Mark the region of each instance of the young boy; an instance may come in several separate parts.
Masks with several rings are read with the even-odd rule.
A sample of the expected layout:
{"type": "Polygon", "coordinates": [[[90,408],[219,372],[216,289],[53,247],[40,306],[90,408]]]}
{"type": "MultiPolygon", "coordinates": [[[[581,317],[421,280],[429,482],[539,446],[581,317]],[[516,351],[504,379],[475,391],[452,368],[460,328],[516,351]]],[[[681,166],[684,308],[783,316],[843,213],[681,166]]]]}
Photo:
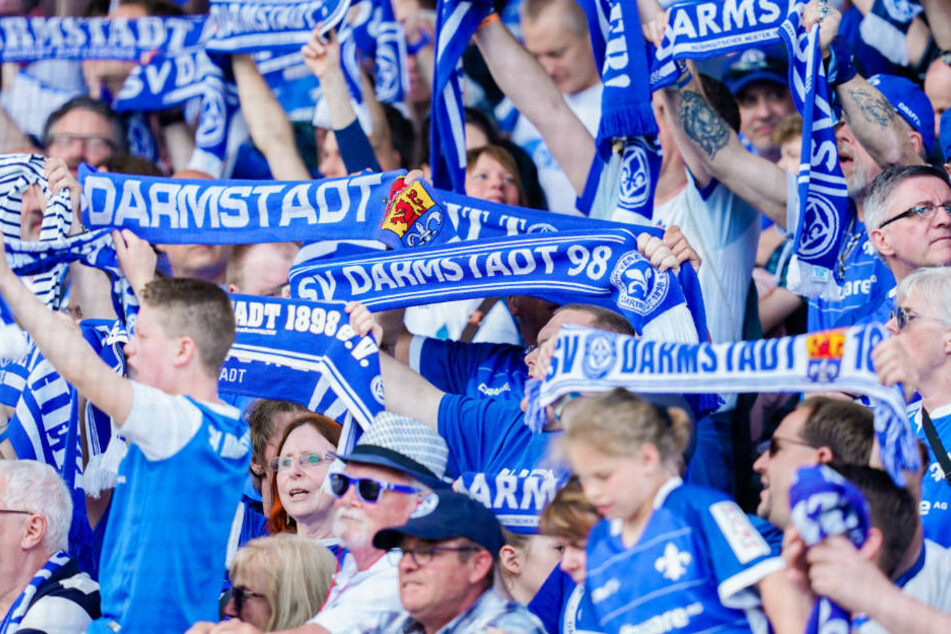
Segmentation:
{"type": "Polygon", "coordinates": [[[133,336],[125,348],[130,379],[116,375],[84,342],[77,327],[57,317],[20,282],[10,269],[0,239],[0,291],[21,325],[31,333],[40,351],[59,373],[100,409],[110,415],[130,446],[122,462],[108,520],[100,572],[103,618],[91,625],[89,632],[184,632],[194,621],[217,619],[217,599],[229,531],[239,500],[250,451],[249,434],[236,409],[217,400],[217,376],[234,338],[235,325],[228,295],[211,283],[189,279],[157,279],[146,285],[139,298],[141,306],[133,336]]]}

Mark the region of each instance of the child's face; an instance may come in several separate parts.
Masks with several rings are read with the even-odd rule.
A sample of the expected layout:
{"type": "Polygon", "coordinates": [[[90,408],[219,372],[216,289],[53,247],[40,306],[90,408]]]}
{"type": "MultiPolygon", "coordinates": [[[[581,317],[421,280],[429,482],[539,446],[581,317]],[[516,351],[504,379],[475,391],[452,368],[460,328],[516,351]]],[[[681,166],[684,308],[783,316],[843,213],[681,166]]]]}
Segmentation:
{"type": "Polygon", "coordinates": [[[618,456],[604,453],[583,442],[571,442],[568,447],[568,455],[574,471],[579,477],[586,497],[604,517],[612,519],[627,519],[633,517],[644,504],[650,502],[649,498],[652,488],[649,468],[641,446],[630,455],[618,456]]]}

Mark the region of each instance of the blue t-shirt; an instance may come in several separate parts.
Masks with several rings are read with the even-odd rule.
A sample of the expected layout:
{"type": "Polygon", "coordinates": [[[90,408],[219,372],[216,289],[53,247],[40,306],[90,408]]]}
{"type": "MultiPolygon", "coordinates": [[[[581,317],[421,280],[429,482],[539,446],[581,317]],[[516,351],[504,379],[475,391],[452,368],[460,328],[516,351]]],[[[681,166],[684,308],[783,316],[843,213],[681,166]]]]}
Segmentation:
{"type": "Polygon", "coordinates": [[[161,632],[184,631],[197,621],[216,621],[218,614],[217,591],[220,587],[229,535],[237,508],[250,455],[249,429],[232,406],[197,402],[186,396],[174,396],[135,382],[132,411],[120,431],[131,443],[121,465],[105,537],[100,572],[103,618],[89,627],[92,632],[111,632],[108,622],[115,621],[127,632],[161,632]]]}
{"type": "Polygon", "coordinates": [[[533,472],[555,476],[547,457],[550,443],[560,432],[533,433],[524,422],[524,416],[518,401],[477,398],[446,393],[440,401],[438,416],[438,431],[449,447],[448,475],[455,478],[465,472],[510,473],[517,475],[528,475],[533,472]]]}
{"type": "Polygon", "coordinates": [[[766,619],[756,609],[760,603],[758,595],[751,587],[761,579],[784,566],[736,503],[718,491],[684,484],[679,478],[673,478],[661,487],[654,500],[654,510],[636,544],[629,548],[621,542],[621,522],[604,520],[593,528],[588,540],[586,590],[601,631],[611,633],[624,631],[665,632],[674,630],[685,633],[706,631],[735,632],[765,631],[766,619]]]}
{"type": "Polygon", "coordinates": [[[894,277],[870,242],[863,222],[853,215],[848,226],[833,273],[842,289],[842,297],[834,301],[821,298],[810,299],[808,309],[808,331],[814,331],[847,327],[861,323],[881,305],[895,285],[894,277]]]}
{"type": "Polygon", "coordinates": [[[409,365],[440,390],[453,394],[460,394],[476,398],[494,398],[520,401],[524,394],[524,386],[527,379],[527,367],[524,361],[525,351],[524,347],[508,344],[480,343],[469,343],[414,336],[410,349],[409,365]]]}
{"type": "MultiPolygon", "coordinates": [[[[923,476],[920,506],[919,508],[925,538],[933,541],[946,548],[951,547],[951,486],[944,477],[944,473],[933,449],[927,439],[921,421],[921,402],[909,408],[913,425],[920,439],[928,445],[928,466],[923,476]]],[[[946,451],[951,452],[951,404],[929,413],[936,431],[946,451]]]]}
{"type": "Polygon", "coordinates": [[[599,631],[595,620],[583,586],[576,584],[572,578],[558,567],[556,567],[527,606],[543,623],[550,634],[580,634],[599,631]]]}

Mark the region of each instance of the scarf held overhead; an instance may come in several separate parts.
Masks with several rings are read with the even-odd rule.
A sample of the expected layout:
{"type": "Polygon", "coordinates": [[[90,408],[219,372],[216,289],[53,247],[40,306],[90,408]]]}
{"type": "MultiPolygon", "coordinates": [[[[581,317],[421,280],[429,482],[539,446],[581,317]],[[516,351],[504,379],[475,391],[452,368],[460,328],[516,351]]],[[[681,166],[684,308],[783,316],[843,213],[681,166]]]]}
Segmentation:
{"type": "Polygon", "coordinates": [[[664,393],[690,386],[696,392],[738,393],[779,390],[789,392],[839,391],[867,395],[875,415],[875,428],[885,469],[900,486],[904,483],[903,470],[917,471],[920,461],[916,438],[905,415],[905,403],[900,386],[887,387],[879,384],[872,359],[872,349],[889,334],[881,325],[871,324],[843,330],[824,331],[793,337],[732,343],[691,345],[652,341],[596,330],[565,325],[560,331],[553,358],[544,382],[531,386],[528,418],[545,422],[545,408],[571,392],[601,392],[620,387],[636,393],[664,393]]]}
{"type": "Polygon", "coordinates": [[[601,231],[572,231],[481,240],[301,264],[291,268],[289,279],[293,296],[309,299],[360,301],[376,311],[441,301],[521,294],[538,296],[559,303],[585,302],[616,310],[628,319],[637,332],[656,339],[697,341],[697,332],[678,279],[672,272],[658,272],[636,248],[636,232],[622,229],[601,231]]]}

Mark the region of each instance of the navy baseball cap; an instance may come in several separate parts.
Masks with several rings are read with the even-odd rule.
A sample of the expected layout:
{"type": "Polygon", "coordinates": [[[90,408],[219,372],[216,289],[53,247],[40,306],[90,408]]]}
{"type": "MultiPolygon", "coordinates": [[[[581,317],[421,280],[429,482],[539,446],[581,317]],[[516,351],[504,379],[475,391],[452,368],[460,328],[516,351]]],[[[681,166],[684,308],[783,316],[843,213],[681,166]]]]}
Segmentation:
{"type": "Polygon", "coordinates": [[[876,87],[912,127],[916,131],[922,136],[926,151],[930,153],[935,141],[934,111],[929,99],[924,92],[917,84],[906,78],[892,75],[879,74],[868,78],[869,84],[876,87]]]}
{"type": "Polygon", "coordinates": [[[397,547],[406,536],[435,541],[456,538],[466,538],[485,548],[496,559],[505,542],[499,522],[491,511],[477,501],[464,494],[445,489],[441,489],[426,497],[415,510],[405,525],[379,530],[373,538],[373,547],[382,550],[389,550],[397,547]]]}
{"type": "Polygon", "coordinates": [[[734,96],[754,82],[764,81],[788,87],[788,66],[786,60],[778,52],[771,49],[752,48],[744,51],[739,57],[732,61],[723,77],[723,82],[734,96]]]}

